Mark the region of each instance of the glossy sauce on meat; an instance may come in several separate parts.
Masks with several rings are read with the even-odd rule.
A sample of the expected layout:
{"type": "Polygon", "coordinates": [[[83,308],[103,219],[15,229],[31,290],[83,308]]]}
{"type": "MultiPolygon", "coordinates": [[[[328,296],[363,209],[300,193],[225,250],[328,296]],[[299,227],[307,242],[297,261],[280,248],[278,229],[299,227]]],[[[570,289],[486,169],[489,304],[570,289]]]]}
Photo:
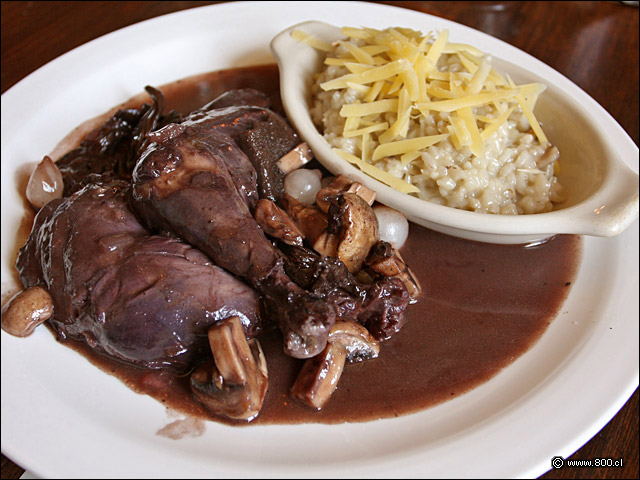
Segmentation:
{"type": "MultiPolygon", "coordinates": [[[[267,360],[269,372],[269,387],[261,413],[251,424],[364,421],[406,414],[429,407],[463,393],[488,380],[532,346],[559,311],[577,273],[582,253],[582,237],[563,235],[557,236],[540,245],[530,247],[483,244],[454,238],[412,225],[408,241],[400,253],[422,283],[422,295],[417,303],[407,308],[405,327],[390,340],[383,342],[380,356],[375,360],[347,366],[334,395],[322,411],[317,412],[292,400],[288,393],[303,362],[283,354],[281,334],[276,331],[260,336],[267,360]]],[[[183,80],[161,88],[167,100],[167,108],[186,113],[206,103],[228,89],[250,87],[264,90],[279,106],[277,66],[260,66],[209,73],[183,80]]],[[[68,345],[81,352],[102,369],[118,377],[134,390],[154,397],[170,408],[204,418],[212,417],[192,399],[187,376],[179,377],[165,371],[146,370],[128,366],[98,355],[79,342],[67,341],[68,345]]]]}

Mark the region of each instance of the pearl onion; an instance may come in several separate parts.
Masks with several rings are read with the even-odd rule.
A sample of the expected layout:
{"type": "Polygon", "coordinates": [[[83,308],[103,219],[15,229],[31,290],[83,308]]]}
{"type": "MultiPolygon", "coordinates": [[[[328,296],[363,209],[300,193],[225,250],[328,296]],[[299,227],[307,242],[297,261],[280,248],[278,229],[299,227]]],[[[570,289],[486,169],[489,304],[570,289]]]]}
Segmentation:
{"type": "Polygon", "coordinates": [[[43,160],[38,164],[29,179],[26,189],[26,197],[33,206],[39,209],[53,199],[62,198],[64,188],[63,177],[56,164],[52,161],[50,157],[45,156],[43,160]]]}
{"type": "Polygon", "coordinates": [[[321,188],[321,182],[322,174],[320,170],[313,170],[301,168],[287,174],[284,181],[284,186],[285,192],[298,200],[302,202],[311,204],[315,203],[317,193],[321,188]]]}
{"type": "Polygon", "coordinates": [[[398,250],[403,246],[408,236],[409,230],[409,224],[407,219],[403,213],[389,207],[382,205],[376,205],[373,209],[378,220],[379,226],[379,239],[385,241],[393,243],[398,250]]]}

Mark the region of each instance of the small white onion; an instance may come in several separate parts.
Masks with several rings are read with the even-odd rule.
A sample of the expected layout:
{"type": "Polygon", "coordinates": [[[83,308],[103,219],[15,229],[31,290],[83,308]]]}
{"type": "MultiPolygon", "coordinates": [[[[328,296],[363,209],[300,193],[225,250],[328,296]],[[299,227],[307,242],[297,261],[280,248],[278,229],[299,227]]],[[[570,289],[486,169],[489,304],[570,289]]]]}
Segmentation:
{"type": "Polygon", "coordinates": [[[403,213],[389,207],[382,205],[376,205],[373,209],[378,220],[379,226],[379,239],[385,241],[393,243],[398,250],[403,246],[408,236],[409,230],[409,224],[407,219],[403,213]]]}
{"type": "Polygon", "coordinates": [[[29,201],[34,207],[39,209],[52,200],[58,198],[62,198],[64,186],[62,175],[55,163],[46,155],[43,160],[37,165],[28,182],[26,190],[26,196],[29,201]]]}
{"type": "Polygon", "coordinates": [[[316,169],[312,170],[303,168],[299,168],[286,175],[284,182],[284,186],[285,192],[303,203],[314,204],[317,192],[321,189],[321,181],[322,175],[321,171],[316,169]]]}

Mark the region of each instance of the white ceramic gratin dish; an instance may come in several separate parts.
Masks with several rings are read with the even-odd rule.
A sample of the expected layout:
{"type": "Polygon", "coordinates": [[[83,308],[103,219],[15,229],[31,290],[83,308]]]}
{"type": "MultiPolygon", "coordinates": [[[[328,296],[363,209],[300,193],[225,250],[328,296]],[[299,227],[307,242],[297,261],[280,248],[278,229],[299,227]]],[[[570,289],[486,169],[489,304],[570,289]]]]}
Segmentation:
{"type": "Polygon", "coordinates": [[[288,28],[272,39],[271,48],[279,65],[282,99],[289,119],[312,149],[316,158],[334,174],[344,174],[364,184],[377,192],[377,200],[404,213],[411,221],[440,232],[467,239],[492,243],[513,244],[536,242],[555,234],[580,234],[609,237],[620,233],[638,217],[638,175],[628,168],[621,158],[638,159],[638,149],[626,133],[608,113],[581,89],[553,69],[532,58],[527,69],[494,57],[491,63],[499,72],[509,74],[516,84],[535,82],[544,84],[548,87],[538,100],[536,114],[551,141],[561,152],[562,169],[558,177],[566,192],[567,200],[555,206],[552,212],[520,216],[482,214],[434,204],[400,192],[365,174],[336,154],[315,127],[309,112],[312,75],[320,71],[325,55],[306,44],[296,41],[290,34],[295,30],[300,30],[329,43],[343,38],[340,28],[318,21],[308,21],[288,28]]]}

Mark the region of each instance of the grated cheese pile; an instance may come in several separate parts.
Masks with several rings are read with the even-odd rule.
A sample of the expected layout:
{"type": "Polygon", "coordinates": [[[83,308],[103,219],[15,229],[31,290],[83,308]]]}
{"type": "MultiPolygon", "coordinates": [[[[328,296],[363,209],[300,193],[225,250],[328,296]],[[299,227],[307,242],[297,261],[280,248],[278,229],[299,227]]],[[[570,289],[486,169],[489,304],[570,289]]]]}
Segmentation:
{"type": "Polygon", "coordinates": [[[417,193],[419,188],[412,182],[410,164],[419,163],[422,154],[429,147],[447,141],[458,151],[470,151],[470,156],[483,159],[492,136],[505,125],[515,111],[523,114],[538,144],[545,150],[550,144],[533,112],[538,97],[547,87],[538,83],[515,85],[509,77],[504,77],[493,68],[484,54],[473,46],[450,42],[447,30],[426,35],[407,28],[392,28],[384,29],[344,27],[342,33],[345,39],[329,44],[298,30],[291,33],[294,38],[326,53],[324,64],[329,68],[339,68],[340,74],[331,78],[319,76],[319,88],[325,92],[351,92],[349,103],[341,104],[339,111],[343,139],[360,139],[358,148],[335,148],[336,152],[371,176],[405,193],[417,193]],[[447,123],[439,127],[437,134],[425,134],[424,129],[413,128],[422,116],[424,120],[435,114],[447,123]],[[398,159],[403,168],[395,174],[386,165],[398,159]]]}

